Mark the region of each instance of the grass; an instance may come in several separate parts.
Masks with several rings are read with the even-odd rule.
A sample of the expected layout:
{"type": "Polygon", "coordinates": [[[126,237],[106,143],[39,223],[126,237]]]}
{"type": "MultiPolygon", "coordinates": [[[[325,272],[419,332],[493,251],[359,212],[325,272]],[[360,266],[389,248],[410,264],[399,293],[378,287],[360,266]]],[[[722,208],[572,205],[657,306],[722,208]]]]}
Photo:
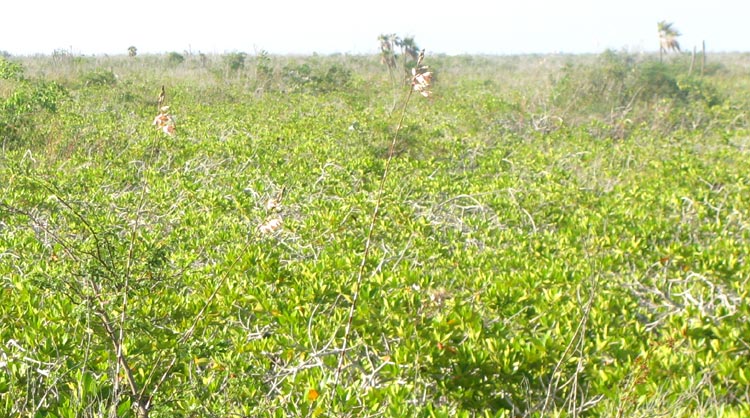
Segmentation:
{"type": "Polygon", "coordinates": [[[221,57],[188,57],[178,65],[161,56],[21,58],[25,78],[2,80],[3,146],[0,165],[0,361],[0,414],[27,416],[137,416],[139,403],[150,417],[195,416],[739,416],[748,415],[748,206],[748,97],[745,54],[709,57],[713,69],[703,77],[686,77],[685,55],[660,66],[654,59],[609,52],[596,56],[426,57],[437,75],[433,98],[408,102],[400,129],[390,78],[376,57],[247,57],[242,68],[232,71],[221,57]],[[176,134],[169,137],[151,126],[161,85],[176,121],[176,134]],[[258,226],[280,217],[282,227],[264,234],[258,226]],[[399,133],[387,178],[381,183],[395,133],[399,133]],[[369,257],[362,258],[371,220],[373,225],[369,257]],[[265,206],[284,191],[278,209],[265,206]],[[653,85],[658,96],[636,93],[653,85]],[[355,297],[357,305],[345,336],[355,297]]]}

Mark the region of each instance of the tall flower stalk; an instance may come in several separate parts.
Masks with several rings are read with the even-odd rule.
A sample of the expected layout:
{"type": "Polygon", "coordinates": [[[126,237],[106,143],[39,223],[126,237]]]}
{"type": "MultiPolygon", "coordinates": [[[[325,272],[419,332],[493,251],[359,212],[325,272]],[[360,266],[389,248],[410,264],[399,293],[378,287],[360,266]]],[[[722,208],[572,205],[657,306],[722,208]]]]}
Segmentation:
{"type": "MultiPolygon", "coordinates": [[[[431,87],[432,75],[427,66],[422,66],[424,55],[424,49],[418,55],[416,67],[412,69],[411,85],[403,103],[398,124],[391,141],[382,176],[378,187],[375,207],[371,216],[362,257],[358,270],[351,303],[335,376],[333,392],[335,392],[338,386],[349,341],[354,316],[358,305],[359,295],[365,272],[366,265],[372,245],[372,239],[375,227],[380,211],[384,189],[394,155],[399,133],[402,127],[407,108],[413,93],[417,92],[428,98],[431,94],[431,87]]],[[[332,405],[336,396],[331,396],[332,405]]]]}

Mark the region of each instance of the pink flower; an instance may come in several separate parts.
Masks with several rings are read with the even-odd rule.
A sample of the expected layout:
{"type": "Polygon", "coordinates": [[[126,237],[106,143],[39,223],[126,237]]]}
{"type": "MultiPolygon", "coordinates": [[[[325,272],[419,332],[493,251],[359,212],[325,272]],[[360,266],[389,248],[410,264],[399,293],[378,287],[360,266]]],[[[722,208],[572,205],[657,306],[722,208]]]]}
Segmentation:
{"type": "Polygon", "coordinates": [[[166,134],[171,135],[175,134],[176,125],[175,121],[172,115],[168,115],[169,106],[165,106],[161,108],[161,112],[156,116],[151,126],[155,126],[166,134]]]}
{"type": "Polygon", "coordinates": [[[279,229],[282,225],[282,220],[279,218],[273,218],[258,227],[259,231],[264,234],[268,234],[274,232],[279,229]]]}
{"type": "Polygon", "coordinates": [[[430,89],[432,81],[432,72],[428,71],[428,66],[420,66],[412,69],[412,84],[414,91],[418,92],[425,97],[430,97],[431,93],[430,89]]]}

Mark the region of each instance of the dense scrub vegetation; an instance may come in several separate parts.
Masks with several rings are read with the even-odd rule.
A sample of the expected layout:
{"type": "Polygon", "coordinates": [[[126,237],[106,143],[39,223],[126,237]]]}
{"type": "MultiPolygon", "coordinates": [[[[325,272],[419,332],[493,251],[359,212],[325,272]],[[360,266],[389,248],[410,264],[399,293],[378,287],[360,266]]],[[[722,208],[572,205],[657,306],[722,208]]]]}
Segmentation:
{"type": "Polygon", "coordinates": [[[362,56],[180,55],[87,58],[64,55],[0,60],[0,415],[41,417],[146,416],[156,417],[323,416],[747,416],[750,412],[750,308],[748,301],[750,237],[750,78],[750,55],[711,55],[707,68],[690,70],[686,55],[665,60],[610,51],[596,56],[426,57],[437,78],[431,98],[413,97],[404,112],[342,369],[338,370],[339,355],[381,175],[409,86],[391,78],[375,57],[362,56]],[[161,85],[176,123],[176,135],[166,135],[152,126],[161,85]],[[258,229],[278,219],[281,227],[258,229]]]}

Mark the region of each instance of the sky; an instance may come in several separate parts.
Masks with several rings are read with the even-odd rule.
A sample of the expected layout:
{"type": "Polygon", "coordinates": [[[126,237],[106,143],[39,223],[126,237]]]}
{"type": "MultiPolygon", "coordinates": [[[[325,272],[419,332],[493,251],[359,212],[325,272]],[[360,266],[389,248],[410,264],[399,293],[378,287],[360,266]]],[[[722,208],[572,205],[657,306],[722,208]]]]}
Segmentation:
{"type": "Polygon", "coordinates": [[[83,55],[126,54],[128,47],[135,46],[140,54],[190,51],[208,53],[244,52],[252,54],[264,50],[272,54],[369,54],[378,52],[377,35],[388,33],[414,37],[417,44],[429,53],[454,55],[465,54],[595,53],[610,49],[644,52],[658,51],[657,21],[670,21],[683,34],[678,40],[684,50],[700,49],[704,40],[709,52],[750,52],[750,0],[490,0],[418,1],[381,0],[366,2],[351,0],[266,0],[261,1],[225,0],[196,1],[192,0],[3,0],[0,9],[0,50],[16,55],[50,54],[60,49],[83,55]]]}

